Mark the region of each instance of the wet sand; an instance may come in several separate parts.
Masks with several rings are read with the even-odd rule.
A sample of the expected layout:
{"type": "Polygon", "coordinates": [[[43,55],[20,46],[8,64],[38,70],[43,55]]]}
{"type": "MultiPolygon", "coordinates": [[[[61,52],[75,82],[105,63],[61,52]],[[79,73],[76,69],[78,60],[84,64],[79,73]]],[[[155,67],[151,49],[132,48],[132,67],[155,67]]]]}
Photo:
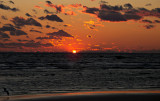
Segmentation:
{"type": "Polygon", "coordinates": [[[160,97],[160,91],[96,91],[94,92],[80,92],[70,93],[52,94],[47,94],[29,95],[13,96],[7,97],[0,97],[0,101],[159,101],[160,97]]]}

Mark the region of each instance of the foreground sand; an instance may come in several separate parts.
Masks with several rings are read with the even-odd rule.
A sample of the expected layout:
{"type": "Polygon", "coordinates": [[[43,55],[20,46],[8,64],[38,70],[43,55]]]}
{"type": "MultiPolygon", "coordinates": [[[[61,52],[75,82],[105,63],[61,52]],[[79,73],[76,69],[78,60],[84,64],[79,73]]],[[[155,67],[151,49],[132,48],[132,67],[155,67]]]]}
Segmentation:
{"type": "Polygon", "coordinates": [[[0,101],[122,101],[120,100],[125,101],[160,101],[160,91],[96,91],[94,92],[82,92],[70,93],[52,94],[47,94],[29,95],[15,96],[11,96],[7,97],[7,96],[0,97],[0,101]]]}

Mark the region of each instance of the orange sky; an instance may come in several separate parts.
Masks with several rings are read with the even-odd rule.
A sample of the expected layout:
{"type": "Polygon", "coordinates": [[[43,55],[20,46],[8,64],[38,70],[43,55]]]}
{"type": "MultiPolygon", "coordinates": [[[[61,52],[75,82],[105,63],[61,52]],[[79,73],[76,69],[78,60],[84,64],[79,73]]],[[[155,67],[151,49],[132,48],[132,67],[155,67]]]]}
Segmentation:
{"type": "Polygon", "coordinates": [[[40,51],[45,52],[72,52],[72,50],[77,50],[78,52],[85,51],[123,51],[127,52],[142,51],[151,51],[160,50],[159,40],[160,36],[160,2],[157,0],[104,0],[55,0],[49,0],[51,1],[43,0],[12,0],[14,2],[9,2],[10,0],[1,0],[0,3],[0,51],[9,51],[32,52],[40,51]]]}

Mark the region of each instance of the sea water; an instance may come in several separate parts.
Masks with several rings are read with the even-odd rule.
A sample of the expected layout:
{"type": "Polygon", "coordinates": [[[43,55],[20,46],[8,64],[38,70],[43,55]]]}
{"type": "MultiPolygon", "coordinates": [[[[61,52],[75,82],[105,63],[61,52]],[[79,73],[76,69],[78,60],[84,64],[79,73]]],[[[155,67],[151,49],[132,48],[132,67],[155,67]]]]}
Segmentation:
{"type": "Polygon", "coordinates": [[[3,87],[7,89],[10,93],[12,95],[34,94],[55,93],[71,92],[82,91],[93,91],[116,90],[160,90],[160,54],[156,53],[79,53],[75,54],[69,53],[0,53],[0,96],[7,95],[3,91],[3,87]]]}

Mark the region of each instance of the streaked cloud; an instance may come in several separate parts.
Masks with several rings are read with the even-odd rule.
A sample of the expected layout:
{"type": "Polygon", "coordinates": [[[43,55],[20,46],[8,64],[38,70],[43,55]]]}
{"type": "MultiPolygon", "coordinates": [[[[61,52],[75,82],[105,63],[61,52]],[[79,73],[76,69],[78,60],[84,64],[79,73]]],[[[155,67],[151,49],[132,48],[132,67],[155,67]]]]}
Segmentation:
{"type": "Polygon", "coordinates": [[[11,21],[17,26],[21,27],[22,26],[27,25],[31,25],[35,26],[42,27],[42,25],[34,19],[32,18],[24,19],[26,18],[20,17],[14,17],[11,21]]]}
{"type": "Polygon", "coordinates": [[[62,22],[64,21],[59,17],[56,15],[48,15],[44,17],[43,16],[38,18],[41,20],[42,20],[46,19],[51,21],[62,22]]]}
{"type": "Polygon", "coordinates": [[[27,42],[23,43],[17,42],[19,43],[13,42],[9,43],[0,43],[0,47],[3,48],[17,48],[30,47],[34,48],[43,47],[49,47],[54,46],[50,43],[45,43],[45,44],[38,42],[27,42]]]}
{"type": "Polygon", "coordinates": [[[73,37],[73,36],[62,30],[57,31],[59,32],[48,33],[46,34],[50,36],[63,37],[73,37]]]}
{"type": "Polygon", "coordinates": [[[13,11],[14,12],[19,11],[19,9],[17,8],[12,8],[6,5],[2,4],[0,4],[0,9],[13,11]]]}
{"type": "Polygon", "coordinates": [[[6,39],[7,37],[7,39],[11,37],[7,34],[0,31],[0,41],[2,39],[6,39]]]}
{"type": "Polygon", "coordinates": [[[21,30],[16,30],[14,31],[10,31],[10,35],[15,36],[27,35],[27,33],[21,30]]]}

